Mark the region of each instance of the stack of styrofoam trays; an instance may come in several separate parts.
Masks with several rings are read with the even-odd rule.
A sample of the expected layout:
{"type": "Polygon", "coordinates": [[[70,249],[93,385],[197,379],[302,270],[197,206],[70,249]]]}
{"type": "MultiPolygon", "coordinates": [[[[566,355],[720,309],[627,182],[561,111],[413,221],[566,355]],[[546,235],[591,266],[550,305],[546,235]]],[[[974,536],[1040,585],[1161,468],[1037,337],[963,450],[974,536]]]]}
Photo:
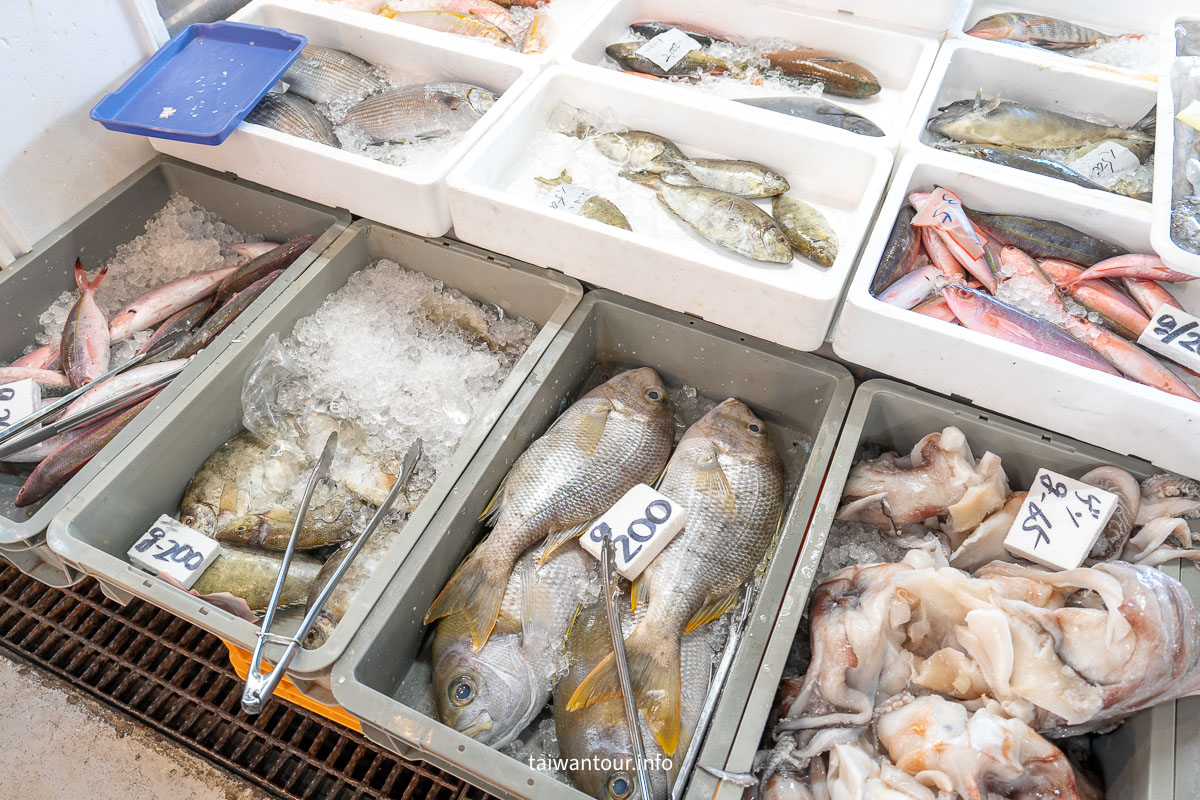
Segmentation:
{"type": "Polygon", "coordinates": [[[221,146],[215,147],[155,138],[149,140],[160,151],[219,170],[226,171],[332,207],[340,207],[367,218],[427,236],[442,236],[451,226],[443,179],[454,164],[475,147],[482,134],[511,106],[537,73],[536,66],[498,48],[460,52],[440,39],[431,42],[412,34],[423,29],[406,24],[372,25],[371,15],[304,0],[257,0],[230,17],[235,21],[274,27],[305,35],[310,43],[347,51],[414,85],[436,81],[458,81],[482,86],[501,95],[493,107],[450,149],[428,163],[396,166],[244,121],[221,146]]]}
{"type": "MultiPolygon", "coordinates": [[[[1061,222],[1139,254],[1150,252],[1150,206],[1077,190],[1066,184],[1059,189],[1010,170],[1001,175],[987,165],[932,151],[905,157],[897,170],[851,284],[833,337],[833,349],[844,359],[946,395],[1125,454],[1135,455],[1163,468],[1200,479],[1200,404],[1121,377],[1114,376],[880,301],[868,291],[896,219],[910,191],[927,190],[937,186],[951,190],[972,210],[1022,215],[1061,222]]],[[[1175,283],[1170,290],[1186,309],[1200,310],[1200,283],[1175,283]]]]}
{"type": "MultiPolygon", "coordinates": [[[[1184,22],[1197,31],[1195,38],[1200,40],[1200,15],[1171,16],[1162,23],[1160,72],[1158,90],[1154,184],[1153,217],[1151,239],[1156,253],[1172,268],[1193,275],[1200,275],[1200,254],[1191,252],[1179,246],[1172,236],[1172,214],[1176,197],[1194,194],[1185,172],[1184,159],[1178,159],[1175,152],[1177,135],[1187,133],[1186,123],[1178,122],[1175,118],[1180,109],[1176,102],[1182,82],[1173,80],[1177,54],[1176,26],[1184,22]]],[[[1192,131],[1194,136],[1200,137],[1200,131],[1192,131]]]]}
{"type": "MultiPolygon", "coordinates": [[[[972,41],[946,43],[940,51],[902,142],[900,156],[915,152],[926,154],[938,149],[933,145],[944,138],[925,129],[928,121],[939,113],[938,109],[959,100],[973,98],[981,89],[984,101],[996,98],[1084,119],[1100,118],[1125,127],[1135,126],[1154,107],[1156,99],[1154,86],[1138,79],[1099,71],[1071,63],[1046,63],[1037,56],[1016,48],[998,50],[981,46],[972,41]]],[[[1083,192],[1089,197],[1098,195],[1131,204],[1145,205],[1139,201],[1118,194],[1080,187],[1059,179],[991,164],[969,156],[947,153],[958,162],[980,164],[1000,170],[997,174],[1026,176],[1044,184],[1050,189],[1068,188],[1083,192]]]]}
{"type": "Polygon", "coordinates": [[[547,71],[446,179],[456,237],[473,244],[557,270],[582,280],[800,350],[814,350],[822,344],[847,279],[883,191],[891,163],[891,154],[863,137],[848,138],[824,132],[822,125],[800,130],[784,121],[751,119],[699,98],[664,92],[651,85],[606,70],[554,67],[547,71]],[[577,183],[608,195],[626,213],[632,232],[548,207],[533,178],[580,168],[583,145],[571,153],[571,139],[559,136],[561,147],[547,153],[546,136],[564,103],[598,115],[625,129],[652,131],[676,143],[687,156],[744,159],[761,163],[787,177],[792,196],[819,209],[836,233],[840,250],[832,267],[822,267],[797,255],[790,264],[771,264],[751,260],[710,242],[658,204],[653,191],[615,177],[622,167],[614,162],[600,170],[607,187],[586,184],[587,172],[572,172],[577,183]]]}
{"type": "Polygon", "coordinates": [[[1018,49],[1029,52],[1049,63],[1076,64],[1101,71],[1153,82],[1156,78],[1155,71],[1119,66],[1089,59],[1086,52],[1078,56],[1068,55],[1068,51],[1058,52],[1024,43],[1015,44],[1004,40],[987,40],[968,35],[966,31],[985,18],[997,14],[1012,12],[1032,13],[1073,23],[1111,35],[1129,34],[1140,37],[1147,47],[1154,46],[1153,38],[1161,35],[1160,26],[1164,16],[1185,10],[1189,4],[1186,0],[1149,0],[1139,3],[1122,2],[1118,0],[1094,0],[1084,3],[1073,0],[1038,0],[1028,3],[987,0],[962,0],[949,26],[948,36],[950,40],[967,40],[977,43],[987,51],[1006,52],[1018,49]]]}
{"type": "MultiPolygon", "coordinates": [[[[833,13],[847,3],[838,3],[825,10],[804,6],[783,5],[751,0],[733,6],[720,0],[694,0],[685,4],[672,0],[610,0],[596,16],[569,41],[561,56],[562,63],[621,70],[605,53],[606,46],[631,39],[629,27],[633,22],[654,21],[688,22],[745,43],[763,40],[828,51],[851,60],[870,70],[880,80],[881,92],[869,98],[855,99],[823,94],[825,100],[866,117],[882,129],[885,135],[872,140],[895,152],[931,68],[953,3],[939,0],[908,24],[920,27],[903,28],[872,20],[879,9],[868,8],[857,14],[833,13]]],[[[817,125],[849,137],[866,138],[858,134],[735,102],[732,98],[783,97],[797,91],[781,81],[769,80],[761,87],[729,77],[719,96],[708,88],[683,81],[648,81],[675,91],[686,92],[691,101],[728,106],[733,114],[753,121],[783,119],[802,127],[817,125]]]]}

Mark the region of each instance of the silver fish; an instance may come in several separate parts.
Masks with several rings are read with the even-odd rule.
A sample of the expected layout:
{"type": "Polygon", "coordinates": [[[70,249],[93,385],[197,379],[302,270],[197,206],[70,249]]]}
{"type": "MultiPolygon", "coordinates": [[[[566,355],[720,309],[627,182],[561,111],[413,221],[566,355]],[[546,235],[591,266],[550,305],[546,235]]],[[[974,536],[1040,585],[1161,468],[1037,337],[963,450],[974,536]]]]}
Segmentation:
{"type": "Polygon", "coordinates": [[[267,94],[245,118],[247,122],[261,125],[278,131],[326,145],[340,148],[340,143],[329,121],[312,103],[296,94],[289,92],[281,94],[267,94]]]}
{"type": "Polygon", "coordinates": [[[376,142],[406,142],[417,139],[437,137],[452,132],[469,130],[485,113],[479,110],[480,100],[473,101],[461,95],[426,87],[412,87],[390,90],[371,96],[350,109],[340,123],[356,127],[376,142]]]}
{"type": "Polygon", "coordinates": [[[784,96],[786,97],[740,98],[735,101],[745,104],[843,129],[857,134],[874,137],[883,137],[886,133],[870,120],[856,113],[820,98],[799,96],[784,96]]]}
{"type": "Polygon", "coordinates": [[[831,266],[837,258],[839,240],[821,211],[784,193],[774,198],[772,206],[772,215],[795,249],[807,258],[823,266],[831,266]]]}
{"type": "Polygon", "coordinates": [[[749,161],[721,159],[688,159],[677,164],[679,171],[689,176],[702,186],[748,198],[773,197],[787,191],[790,187],[788,180],[783,176],[760,164],[749,161]]]}
{"type": "Polygon", "coordinates": [[[1106,139],[1153,141],[1153,113],[1131,128],[1093,123],[1067,115],[996,98],[985,102],[978,94],[974,101],[962,100],[945,107],[927,123],[927,130],[961,142],[992,144],[1034,150],[1076,147],[1106,139]]]}
{"type": "Polygon", "coordinates": [[[310,44],[303,48],[300,56],[283,75],[282,80],[289,84],[288,91],[314,103],[358,99],[386,88],[386,82],[379,77],[374,67],[364,60],[350,53],[317,45],[310,44]]]}

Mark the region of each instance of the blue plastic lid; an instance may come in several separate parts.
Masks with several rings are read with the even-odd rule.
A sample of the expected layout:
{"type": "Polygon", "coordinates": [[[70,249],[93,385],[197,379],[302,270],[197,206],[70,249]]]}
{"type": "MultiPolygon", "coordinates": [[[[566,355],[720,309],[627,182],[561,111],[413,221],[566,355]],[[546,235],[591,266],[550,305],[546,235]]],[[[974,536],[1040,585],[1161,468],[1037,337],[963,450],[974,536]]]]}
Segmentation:
{"type": "Polygon", "coordinates": [[[261,26],[224,21],[191,25],[180,31],[140,68],[116,91],[106,95],[91,111],[89,116],[111,130],[210,145],[220,144],[271,89],[300,54],[307,41],[304,36],[261,26]]]}

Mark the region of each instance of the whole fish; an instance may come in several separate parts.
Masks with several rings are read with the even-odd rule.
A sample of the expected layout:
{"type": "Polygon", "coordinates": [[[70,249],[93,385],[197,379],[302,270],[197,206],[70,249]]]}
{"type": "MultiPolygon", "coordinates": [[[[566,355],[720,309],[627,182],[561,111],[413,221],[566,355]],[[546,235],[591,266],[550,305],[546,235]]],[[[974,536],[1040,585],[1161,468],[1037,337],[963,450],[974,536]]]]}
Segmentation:
{"type": "Polygon", "coordinates": [[[154,380],[186,362],[182,359],[145,364],[135,367],[94,385],[86,392],[67,406],[60,416],[65,418],[112,398],[124,392],[154,380]]]}
{"type": "Polygon", "coordinates": [[[1059,259],[1087,266],[1121,254],[1126,251],[1111,243],[1058,222],[1016,215],[1003,215],[967,210],[967,214],[976,228],[989,238],[1002,244],[1016,247],[1033,257],[1039,259],[1048,258],[1059,259]]]}
{"type": "MultiPolygon", "coordinates": [[[[568,712],[567,703],[579,684],[613,649],[604,602],[585,607],[572,625],[567,641],[568,669],[555,686],[553,713],[561,756],[576,767],[568,771],[574,786],[593,798],[631,798],[637,785],[635,759],[623,702],[619,699],[601,701],[585,708],[568,712]]],[[[708,629],[701,629],[683,637],[681,651],[681,714],[680,751],[686,751],[695,730],[708,690],[714,652],[708,642],[708,629]]],[[[649,779],[654,800],[667,800],[669,782],[675,780],[682,758],[669,759],[662,751],[644,720],[638,719],[650,763],[671,768],[649,770],[649,779]]],[[[622,625],[627,629],[634,621],[625,604],[622,625]]],[[[626,596],[620,595],[617,602],[623,604],[626,596]]]]}
{"type": "Polygon", "coordinates": [[[357,99],[383,89],[387,85],[370,63],[350,53],[309,43],[281,78],[288,84],[288,91],[314,103],[321,103],[357,99]]]}
{"type": "Polygon", "coordinates": [[[949,246],[936,229],[930,226],[922,226],[920,230],[921,242],[926,254],[932,263],[949,283],[965,283],[965,272],[961,264],[951,251],[949,246]]]}
{"type": "Polygon", "coordinates": [[[523,555],[507,582],[496,627],[485,645],[476,651],[469,623],[460,611],[439,620],[433,646],[433,686],[439,720],[483,743],[499,749],[519,735],[546,705],[558,674],[565,665],[564,640],[581,604],[593,600],[598,589],[597,562],[580,547],[573,545],[556,550],[538,567],[539,547],[523,555]]]}
{"type": "Polygon", "coordinates": [[[773,68],[786,77],[806,83],[821,83],[825,93],[852,98],[867,98],[879,93],[881,86],[877,78],[866,68],[854,62],[829,52],[810,48],[796,48],[765,54],[765,58],[773,68]]]}
{"type": "Polygon", "coordinates": [[[896,280],[878,294],[877,299],[881,302],[910,310],[936,293],[944,276],[941,270],[931,263],[918,268],[896,280]]]}
{"type": "Polygon", "coordinates": [[[1162,306],[1167,305],[1182,310],[1182,306],[1167,290],[1154,281],[1126,277],[1121,279],[1122,284],[1128,293],[1138,304],[1147,315],[1153,317],[1162,306]]]}
{"type": "Polygon", "coordinates": [[[370,97],[350,109],[340,123],[354,126],[376,142],[407,142],[412,140],[437,137],[452,132],[469,130],[483,115],[469,101],[458,95],[425,87],[390,89],[370,97]]]}
{"type": "MultiPolygon", "coordinates": [[[[210,295],[185,308],[173,315],[163,322],[147,340],[139,350],[138,355],[155,347],[162,340],[177,334],[181,335],[180,341],[170,347],[171,352],[181,349],[187,343],[182,335],[199,325],[202,321],[215,306],[217,301],[216,295],[210,295]]],[[[162,357],[170,357],[172,353],[164,353],[162,357]]]]}
{"type": "Polygon", "coordinates": [[[877,298],[882,291],[916,268],[921,251],[921,235],[911,224],[916,212],[914,208],[906,205],[902,208],[895,221],[884,252],[870,286],[870,293],[877,298]]]}
{"type": "Polygon", "coordinates": [[[425,617],[426,624],[455,612],[463,613],[476,650],[486,642],[496,622],[506,586],[516,561],[529,547],[553,533],[563,542],[613,505],[627,490],[640,483],[653,483],[666,462],[675,433],[668,393],[654,370],[640,367],[620,374],[584,395],[562,414],[551,427],[517,459],[485,515],[496,519],[492,533],[469,554],[432,604],[425,617]]]}
{"type": "Polygon", "coordinates": [[[1093,264],[1069,281],[1068,286],[1084,281],[1091,281],[1103,278],[1112,278],[1125,277],[1167,282],[1183,282],[1196,280],[1197,276],[1182,273],[1169,269],[1157,255],[1134,254],[1125,254],[1111,257],[1100,262],[1093,264]]]}
{"type": "Polygon", "coordinates": [[[819,98],[799,96],[739,98],[737,102],[846,130],[857,134],[874,137],[881,137],[886,134],[882,129],[870,120],[854,112],[819,98]]]}
{"type": "Polygon", "coordinates": [[[411,12],[450,12],[467,15],[485,20],[504,32],[512,42],[520,41],[524,33],[522,24],[503,6],[490,0],[389,0],[386,8],[380,12],[381,15],[390,17],[411,12]]]}
{"type": "Polygon", "coordinates": [[[1064,289],[1071,297],[1090,311],[1100,314],[1114,330],[1136,340],[1150,321],[1135,301],[1127,297],[1113,286],[1104,281],[1086,281],[1082,283],[1073,283],[1074,279],[1083,272],[1082,268],[1066,262],[1047,259],[1040,263],[1040,268],[1060,289],[1064,289]]]}
{"type": "Polygon", "coordinates": [[[606,55],[624,69],[659,77],[679,77],[700,73],[715,74],[743,68],[744,65],[734,64],[700,50],[693,50],[686,53],[669,68],[665,69],[657,63],[637,52],[643,46],[642,42],[626,42],[609,45],[605,49],[606,55]]]}
{"type": "Polygon", "coordinates": [[[983,292],[964,286],[947,286],[942,291],[942,295],[957,318],[964,327],[1008,342],[1062,358],[1077,364],[1113,375],[1120,375],[1111,364],[1084,343],[1047,321],[1030,315],[983,292]]]}
{"type": "Polygon", "coordinates": [[[428,90],[443,92],[466,100],[475,111],[481,116],[494,106],[499,97],[493,92],[485,88],[472,84],[448,81],[443,81],[427,84],[423,87],[428,90]]]}
{"type": "Polygon", "coordinates": [[[57,371],[24,367],[9,366],[0,369],[0,385],[31,378],[41,389],[43,396],[60,396],[68,393],[73,387],[66,375],[57,371]]]}
{"type": "MultiPolygon", "coordinates": [[[[297,539],[296,549],[303,550],[339,544],[353,537],[358,516],[367,506],[361,499],[340,484],[327,479],[318,485],[297,539]]],[[[256,509],[218,525],[213,537],[224,543],[275,551],[285,551],[295,523],[296,507],[289,505],[274,505],[265,509],[256,509]]]]}
{"type": "Polygon", "coordinates": [[[252,508],[263,508],[274,499],[275,493],[266,487],[265,465],[268,443],[249,432],[244,431],[212,452],[197,470],[185,490],[180,505],[180,522],[212,538],[231,518],[245,514],[252,508]]]}
{"type": "Polygon", "coordinates": [[[631,31],[636,34],[650,39],[670,30],[679,30],[702,46],[707,47],[719,42],[724,43],[732,43],[728,37],[705,28],[687,23],[656,21],[633,22],[629,27],[631,31]]]}
{"type": "Polygon", "coordinates": [[[928,131],[962,142],[991,144],[1035,150],[1077,147],[1104,139],[1153,141],[1152,116],[1130,128],[1094,123],[1056,112],[1027,106],[1011,101],[1001,101],[999,97],[986,102],[978,95],[974,101],[963,100],[942,108],[927,124],[928,131]]]}
{"type": "Polygon", "coordinates": [[[546,9],[540,7],[534,14],[533,18],[530,22],[521,45],[520,52],[524,54],[538,54],[546,52],[549,46],[550,18],[546,9]]]}
{"type": "Polygon", "coordinates": [[[87,427],[78,437],[71,438],[41,461],[29,476],[13,500],[13,504],[18,508],[32,505],[56,491],[66,483],[115,437],[153,400],[153,396],[87,427]]]}
{"type": "Polygon", "coordinates": [[[290,92],[280,94],[276,93],[266,95],[245,118],[245,122],[261,125],[291,135],[303,138],[331,147],[340,148],[340,143],[329,121],[310,101],[290,92]]]}
{"type": "Polygon", "coordinates": [[[822,213],[815,208],[786,194],[782,194],[774,198],[772,206],[772,215],[794,248],[805,257],[823,266],[832,266],[838,255],[838,238],[822,213]]]}
{"type": "Polygon", "coordinates": [[[63,371],[71,382],[71,386],[77,388],[97,378],[108,370],[110,353],[110,340],[108,323],[95,300],[95,293],[107,272],[107,267],[103,268],[95,278],[89,281],[79,259],[77,258],[74,269],[75,281],[81,295],[68,314],[62,333],[60,346],[63,371]]]}
{"type": "Polygon", "coordinates": [[[1005,166],[1059,179],[1080,186],[1101,191],[1112,191],[1077,172],[1061,162],[1018,149],[984,144],[956,143],[938,148],[1005,166]]]}
{"type": "MultiPolygon", "coordinates": [[[[605,198],[598,195],[593,195],[584,202],[577,213],[580,216],[609,225],[627,230],[631,230],[628,220],[616,205],[605,198]]],[[[534,179],[548,186],[554,186],[572,182],[569,172],[564,169],[558,178],[536,178],[534,179]]]]}
{"type": "Polygon", "coordinates": [[[1021,12],[1008,12],[988,16],[978,21],[965,33],[975,37],[990,40],[1004,40],[1024,42],[1046,49],[1055,50],[1065,50],[1078,48],[1117,38],[1077,24],[1041,15],[1021,12]]]}
{"type": "Polygon", "coordinates": [[[687,160],[683,153],[674,143],[656,134],[636,131],[609,132],[591,136],[590,140],[603,155],[617,163],[625,165],[633,172],[652,172],[659,173],[678,170],[677,164],[687,160]]]}
{"type": "Polygon", "coordinates": [[[240,269],[236,265],[192,274],[161,285],[126,305],[113,316],[109,323],[109,333],[111,341],[117,341],[156,325],[200,300],[215,293],[225,280],[240,269]]]}
{"type": "Polygon", "coordinates": [[[515,48],[515,43],[510,35],[494,23],[474,14],[434,10],[410,11],[396,12],[391,15],[393,19],[437,31],[487,40],[496,45],[508,48],[515,48]]]}
{"type": "MultiPolygon", "coordinates": [[[[663,475],[659,491],[687,509],[687,525],[646,568],[633,585],[633,610],[645,604],[645,616],[626,641],[627,658],[637,704],[664,753],[675,755],[681,739],[681,645],[684,635],[716,618],[734,606],[741,588],[763,559],[780,523],[784,498],[784,469],[763,421],[737,399],[728,399],[711,410],[684,434],[663,475]]],[[[599,702],[621,697],[614,654],[609,654],[580,684],[567,703],[568,712],[599,702]]]]}
{"type": "Polygon", "coordinates": [[[1130,379],[1185,399],[1200,402],[1200,397],[1179,377],[1154,357],[1134,343],[1085,319],[1073,318],[1068,328],[1070,333],[1112,363],[1122,375],[1130,379]]]}
{"type": "Polygon", "coordinates": [[[675,186],[654,175],[633,175],[622,173],[628,178],[642,185],[655,189],[659,202],[709,241],[752,259],[765,262],[789,264],[793,259],[792,244],[773,218],[760,208],[747,200],[721,191],[697,186],[675,186]]]}
{"type": "Polygon", "coordinates": [[[739,160],[698,158],[677,162],[678,171],[689,176],[702,186],[742,197],[753,198],[773,197],[788,191],[790,185],[785,177],[762,165],[755,162],[739,160]]]}
{"type": "Polygon", "coordinates": [[[61,347],[60,342],[54,342],[37,348],[13,361],[9,366],[13,368],[24,368],[53,371],[61,364],[61,347]]]}
{"type": "Polygon", "coordinates": [[[280,243],[265,241],[259,242],[233,243],[231,247],[239,257],[241,262],[247,261],[258,256],[271,251],[280,245],[280,243]]]}
{"type": "Polygon", "coordinates": [[[177,358],[186,358],[196,354],[210,344],[243,312],[282,274],[282,269],[267,275],[232,297],[209,317],[173,356],[177,358]]]}
{"type": "Polygon", "coordinates": [[[957,324],[957,319],[945,299],[939,295],[923,301],[912,308],[913,312],[944,321],[957,324]]]}
{"type": "Polygon", "coordinates": [[[288,268],[316,242],[317,237],[311,234],[300,236],[256,256],[246,263],[242,264],[221,283],[217,292],[217,303],[223,303],[270,273],[288,268]]]}
{"type": "MultiPolygon", "coordinates": [[[[228,593],[245,600],[252,611],[266,611],[282,564],[281,556],[263,551],[227,546],[223,546],[221,553],[201,575],[191,589],[201,595],[228,593]]],[[[305,601],[321,567],[321,560],[297,553],[292,558],[279,600],[279,609],[305,601]]]]}

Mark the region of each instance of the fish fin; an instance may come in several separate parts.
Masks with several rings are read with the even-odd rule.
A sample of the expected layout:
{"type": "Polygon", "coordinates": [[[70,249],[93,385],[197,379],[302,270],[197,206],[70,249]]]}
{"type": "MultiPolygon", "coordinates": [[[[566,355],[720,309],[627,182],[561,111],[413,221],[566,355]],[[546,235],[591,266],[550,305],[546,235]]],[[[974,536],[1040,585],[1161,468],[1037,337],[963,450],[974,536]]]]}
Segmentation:
{"type": "Polygon", "coordinates": [[[1001,101],[999,93],[996,96],[985,104],[979,110],[986,115],[997,109],[1001,101]]]}
{"type": "MultiPolygon", "coordinates": [[[[681,688],[680,667],[681,657],[679,643],[659,634],[646,625],[639,625],[626,641],[627,661],[636,704],[666,755],[672,755],[678,750],[681,722],[681,688]]],[[[567,711],[575,711],[605,700],[620,697],[621,691],[614,654],[610,652],[578,686],[568,702],[567,711]]]]}
{"type": "Polygon", "coordinates": [[[643,571],[633,582],[630,595],[631,607],[631,612],[636,612],[639,605],[644,606],[649,602],[650,589],[649,580],[645,578],[646,573],[643,571]]]}
{"type": "Polygon", "coordinates": [[[555,531],[548,535],[545,541],[544,551],[537,563],[539,567],[546,562],[552,554],[568,542],[583,533],[596,520],[589,520],[581,524],[559,531],[555,531]]]}
{"type": "Polygon", "coordinates": [[[478,521],[490,524],[494,524],[500,513],[500,509],[501,499],[507,483],[510,472],[502,480],[489,501],[479,516],[478,521]]]}
{"type": "Polygon", "coordinates": [[[566,183],[572,183],[572,180],[567,169],[563,169],[559,176],[555,178],[543,178],[535,176],[535,180],[543,184],[550,186],[557,186],[566,183]]]}
{"type": "Polygon", "coordinates": [[[974,101],[972,109],[977,111],[982,107],[983,101],[982,88],[978,88],[974,101]]]}
{"type": "Polygon", "coordinates": [[[223,485],[218,504],[218,518],[221,513],[228,512],[236,514],[238,510],[238,490],[237,485],[227,482],[223,485]]]}
{"type": "Polygon", "coordinates": [[[481,649],[489,637],[496,624],[511,569],[505,570],[499,568],[485,547],[481,546],[474,549],[462,563],[432,603],[424,618],[425,624],[458,611],[462,612],[468,624],[475,650],[481,649]]]}
{"type": "Polygon", "coordinates": [[[583,608],[582,604],[577,604],[575,611],[569,624],[562,638],[562,643],[565,645],[569,638],[574,626],[578,619],[583,608]]]}
{"type": "Polygon", "coordinates": [[[720,507],[730,513],[736,513],[736,499],[728,479],[720,465],[714,449],[713,456],[709,462],[699,464],[695,474],[697,489],[702,493],[718,502],[720,507]]]}
{"type": "Polygon", "coordinates": [[[100,285],[107,272],[108,266],[103,267],[94,279],[89,280],[85,271],[82,265],[81,259],[77,257],[74,267],[74,277],[76,284],[78,290],[83,293],[96,290],[100,285]]]}
{"type": "Polygon", "coordinates": [[[1156,135],[1157,110],[1157,106],[1151,108],[1145,116],[1131,127],[1132,130],[1152,136],[1156,135]]]}
{"type": "Polygon", "coordinates": [[[652,173],[641,171],[635,171],[627,169],[623,169],[617,174],[621,177],[634,183],[654,189],[659,189],[661,184],[665,183],[660,176],[652,173]]]}
{"type": "Polygon", "coordinates": [[[611,403],[605,402],[588,409],[587,413],[580,416],[577,423],[575,436],[576,442],[585,455],[590,456],[596,451],[603,436],[609,415],[614,410],[611,403]]]}
{"type": "Polygon", "coordinates": [[[686,635],[720,617],[735,605],[739,594],[740,586],[725,596],[709,600],[690,618],[684,632],[686,635]]]}

